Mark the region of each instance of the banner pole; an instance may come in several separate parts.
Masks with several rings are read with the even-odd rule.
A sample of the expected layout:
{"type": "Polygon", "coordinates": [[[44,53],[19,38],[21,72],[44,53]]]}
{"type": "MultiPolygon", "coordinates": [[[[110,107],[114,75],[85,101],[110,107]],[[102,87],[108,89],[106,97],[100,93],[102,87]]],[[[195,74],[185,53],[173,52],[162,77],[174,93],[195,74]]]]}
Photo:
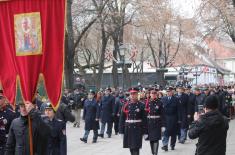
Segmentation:
{"type": "Polygon", "coordinates": [[[33,144],[32,131],[32,122],[30,116],[28,116],[28,120],[29,130],[29,139],[30,151],[30,155],[33,155],[33,144]]]}

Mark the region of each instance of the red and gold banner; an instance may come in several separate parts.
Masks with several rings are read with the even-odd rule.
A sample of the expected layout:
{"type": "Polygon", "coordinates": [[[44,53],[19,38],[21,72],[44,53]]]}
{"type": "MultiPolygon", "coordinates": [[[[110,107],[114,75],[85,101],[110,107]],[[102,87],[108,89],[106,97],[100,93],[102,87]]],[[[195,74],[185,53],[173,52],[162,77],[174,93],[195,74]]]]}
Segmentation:
{"type": "Polygon", "coordinates": [[[64,43],[64,37],[66,5],[65,0],[11,0],[7,1],[0,1],[0,76],[0,80],[4,93],[10,102],[13,104],[15,100],[17,83],[19,83],[24,100],[32,101],[34,97],[39,79],[43,78],[47,94],[54,107],[57,107],[60,99],[63,77],[64,43]]]}

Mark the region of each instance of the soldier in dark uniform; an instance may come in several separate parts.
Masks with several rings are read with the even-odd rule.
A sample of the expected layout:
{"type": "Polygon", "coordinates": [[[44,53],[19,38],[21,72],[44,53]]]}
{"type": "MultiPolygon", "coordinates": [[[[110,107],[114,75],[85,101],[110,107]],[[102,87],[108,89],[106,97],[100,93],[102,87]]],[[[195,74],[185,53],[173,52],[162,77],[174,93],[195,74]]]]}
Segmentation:
{"type": "Polygon", "coordinates": [[[0,155],[3,155],[4,153],[5,146],[7,138],[7,135],[9,131],[10,126],[12,121],[16,116],[15,112],[11,109],[7,107],[6,102],[5,96],[2,95],[4,94],[0,94],[0,155]]]}
{"type": "Polygon", "coordinates": [[[44,121],[50,128],[50,135],[48,141],[47,150],[47,154],[45,155],[66,155],[67,153],[66,145],[64,145],[66,141],[66,132],[65,123],[61,120],[56,119],[55,116],[55,112],[50,103],[47,103],[47,105],[45,108],[45,116],[44,121]]]}
{"type": "Polygon", "coordinates": [[[184,92],[184,88],[183,85],[178,85],[176,97],[178,98],[179,102],[179,109],[178,109],[180,114],[180,118],[178,118],[180,122],[179,133],[179,143],[185,143],[186,138],[187,138],[188,122],[188,94],[187,96],[184,92]]]}
{"type": "Polygon", "coordinates": [[[90,132],[90,130],[93,130],[94,134],[93,137],[93,141],[91,142],[96,143],[97,141],[98,136],[99,122],[99,106],[95,99],[94,100],[95,92],[91,90],[88,95],[88,99],[85,100],[83,114],[83,120],[85,120],[85,133],[82,139],[81,137],[80,140],[86,143],[87,143],[88,136],[90,132]]]}
{"type": "Polygon", "coordinates": [[[101,130],[99,136],[103,138],[104,136],[105,126],[107,123],[107,130],[106,134],[107,133],[109,138],[111,138],[112,130],[113,121],[114,111],[113,111],[115,103],[115,99],[114,96],[111,95],[111,90],[110,88],[106,88],[105,93],[105,94],[102,98],[100,103],[101,115],[100,117],[101,121],[101,130]]]}
{"type": "Polygon", "coordinates": [[[187,106],[188,105],[187,109],[188,113],[188,121],[189,125],[192,123],[194,114],[195,112],[195,101],[196,97],[191,91],[192,86],[191,88],[191,86],[187,86],[185,90],[186,95],[188,95],[188,102],[187,106]]]}
{"type": "Polygon", "coordinates": [[[163,145],[162,149],[166,151],[168,151],[168,147],[169,137],[171,137],[171,143],[170,145],[172,150],[176,149],[175,148],[177,131],[180,116],[179,106],[180,106],[178,98],[177,98],[172,94],[174,94],[173,90],[175,89],[171,87],[168,87],[167,90],[167,96],[162,99],[164,109],[166,130],[163,135],[163,137],[162,141],[163,145]]]}
{"type": "Polygon", "coordinates": [[[131,155],[139,155],[139,150],[142,146],[142,139],[144,134],[147,134],[146,126],[147,120],[145,110],[145,105],[142,103],[138,101],[138,93],[139,89],[137,88],[131,88],[129,89],[130,95],[130,101],[127,102],[123,107],[120,118],[119,129],[120,134],[124,134],[123,139],[123,147],[125,148],[129,148],[131,153],[131,155]]]}
{"type": "Polygon", "coordinates": [[[153,155],[157,155],[158,154],[159,140],[161,140],[161,132],[165,130],[164,119],[164,114],[163,105],[159,98],[158,99],[158,94],[159,88],[153,87],[149,89],[150,93],[150,99],[147,100],[145,105],[147,114],[147,120],[148,138],[150,141],[151,150],[153,155]]]}
{"type": "Polygon", "coordinates": [[[118,98],[117,96],[115,100],[114,111],[114,126],[115,134],[117,135],[119,131],[119,120],[122,107],[125,103],[126,101],[124,94],[123,90],[122,92],[121,90],[118,95],[118,98]]]}

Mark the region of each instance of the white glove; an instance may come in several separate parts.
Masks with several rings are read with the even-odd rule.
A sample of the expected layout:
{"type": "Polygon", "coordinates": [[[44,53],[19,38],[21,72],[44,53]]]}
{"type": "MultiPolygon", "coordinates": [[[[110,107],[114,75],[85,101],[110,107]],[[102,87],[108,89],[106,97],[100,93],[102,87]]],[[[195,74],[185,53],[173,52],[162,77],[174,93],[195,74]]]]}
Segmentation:
{"type": "Polygon", "coordinates": [[[166,130],[165,126],[164,128],[163,126],[161,129],[162,132],[165,132],[166,130]]]}
{"type": "Polygon", "coordinates": [[[5,125],[6,125],[8,121],[6,120],[8,119],[3,119],[4,126],[5,125]]]}
{"type": "Polygon", "coordinates": [[[144,138],[145,139],[149,136],[146,134],[143,136],[144,138]]]}

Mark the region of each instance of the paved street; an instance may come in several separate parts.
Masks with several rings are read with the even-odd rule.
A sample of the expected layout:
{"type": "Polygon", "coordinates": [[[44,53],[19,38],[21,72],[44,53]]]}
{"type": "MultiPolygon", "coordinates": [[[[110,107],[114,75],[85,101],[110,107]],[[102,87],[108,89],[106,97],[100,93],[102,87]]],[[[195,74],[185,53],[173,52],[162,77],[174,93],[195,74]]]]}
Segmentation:
{"type": "MultiPolygon", "coordinates": [[[[99,139],[97,144],[92,144],[92,139],[93,133],[91,132],[89,139],[87,144],[82,143],[79,139],[83,134],[83,123],[81,128],[73,128],[71,123],[67,125],[68,147],[68,155],[129,155],[129,150],[127,149],[123,149],[122,146],[122,139],[120,136],[116,136],[114,135],[110,140],[109,138],[99,139]]],[[[159,155],[194,155],[196,141],[188,140],[186,144],[182,145],[182,144],[177,143],[175,151],[171,151],[165,152],[160,149],[159,150],[159,155]]],[[[228,133],[227,146],[227,155],[235,155],[235,120],[232,120],[230,124],[230,128],[228,133]]],[[[140,153],[142,155],[151,155],[149,143],[145,141],[144,140],[143,147],[140,153]]]]}

